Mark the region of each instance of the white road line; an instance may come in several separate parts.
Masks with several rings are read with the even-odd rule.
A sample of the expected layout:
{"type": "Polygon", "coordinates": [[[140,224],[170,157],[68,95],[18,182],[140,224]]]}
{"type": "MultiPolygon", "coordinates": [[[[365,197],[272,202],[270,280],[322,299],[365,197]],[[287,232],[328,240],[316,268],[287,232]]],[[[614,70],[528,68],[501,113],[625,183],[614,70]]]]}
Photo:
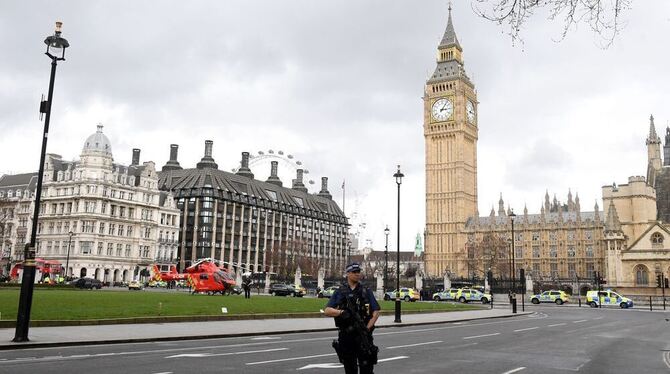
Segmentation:
{"type": "Polygon", "coordinates": [[[525,369],[525,367],[521,367],[517,368],[507,371],[501,374],[511,374],[517,372],[518,372],[525,369]]]}
{"type": "Polygon", "coordinates": [[[493,333],[491,334],[479,335],[475,336],[463,337],[464,341],[466,339],[472,339],[476,338],[492,336],[498,335],[501,333],[493,333]]]}
{"type": "Polygon", "coordinates": [[[576,320],[578,321],[573,321],[573,323],[579,323],[589,321],[587,320],[576,320]]]}
{"type": "Polygon", "coordinates": [[[532,330],[540,328],[538,327],[529,327],[531,328],[527,328],[514,330],[514,332],[518,332],[532,330]]]}
{"type": "Polygon", "coordinates": [[[395,356],[397,357],[393,357],[384,359],[380,359],[379,358],[378,363],[383,362],[391,361],[396,360],[410,358],[407,356],[395,356]]]}
{"type": "Polygon", "coordinates": [[[566,323],[557,323],[559,324],[555,324],[547,325],[547,327],[553,327],[566,325],[566,323]]]}
{"type": "Polygon", "coordinates": [[[599,320],[605,318],[601,316],[601,317],[594,318],[593,320],[599,320]]]}
{"type": "Polygon", "coordinates": [[[152,373],[155,374],[173,374],[173,372],[161,372],[159,373],[152,373]]]}
{"type": "Polygon", "coordinates": [[[667,367],[670,368],[670,352],[667,352],[667,351],[663,353],[663,360],[667,367]]]}
{"type": "Polygon", "coordinates": [[[269,363],[280,362],[290,361],[297,360],[314,358],[323,357],[333,356],[337,354],[335,353],[330,353],[328,354],[314,355],[310,356],[296,357],[265,361],[246,363],[246,365],[256,365],[269,363]]]}
{"type": "Polygon", "coordinates": [[[388,347],[385,349],[394,349],[401,348],[418,346],[425,345],[441,343],[444,341],[430,341],[432,342],[427,342],[412,344],[396,346],[388,347]]]}
{"type": "Polygon", "coordinates": [[[278,340],[282,338],[280,337],[274,337],[265,336],[261,337],[257,337],[250,339],[253,340],[278,340]]]}
{"type": "Polygon", "coordinates": [[[214,354],[207,353],[201,354],[183,354],[164,357],[166,358],[196,358],[207,357],[226,356],[237,355],[257,353],[271,352],[288,350],[288,348],[273,348],[275,349],[257,350],[253,351],[231,352],[222,353],[214,354]]]}

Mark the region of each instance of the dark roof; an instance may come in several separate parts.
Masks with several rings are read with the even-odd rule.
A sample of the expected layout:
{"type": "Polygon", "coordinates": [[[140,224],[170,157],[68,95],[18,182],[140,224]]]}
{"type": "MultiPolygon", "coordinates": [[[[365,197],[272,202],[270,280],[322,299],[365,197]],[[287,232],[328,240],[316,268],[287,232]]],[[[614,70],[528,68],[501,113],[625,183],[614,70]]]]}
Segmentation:
{"type": "Polygon", "coordinates": [[[283,206],[290,210],[307,215],[311,212],[328,214],[333,219],[347,223],[344,214],[337,204],[331,199],[302,191],[280,186],[224,171],[212,168],[199,169],[168,170],[159,172],[159,189],[166,191],[174,191],[176,198],[187,196],[205,196],[197,189],[210,188],[223,199],[247,202],[252,205],[259,205],[281,210],[283,206]]]}
{"type": "Polygon", "coordinates": [[[453,46],[457,48],[462,51],[462,49],[456,35],[452,20],[451,13],[451,7],[449,9],[448,23],[444,34],[439,47],[441,48],[445,48],[453,46]]]}
{"type": "Polygon", "coordinates": [[[36,186],[37,182],[37,173],[23,173],[25,174],[5,175],[0,176],[0,190],[4,191],[17,189],[35,191],[36,186]]]}

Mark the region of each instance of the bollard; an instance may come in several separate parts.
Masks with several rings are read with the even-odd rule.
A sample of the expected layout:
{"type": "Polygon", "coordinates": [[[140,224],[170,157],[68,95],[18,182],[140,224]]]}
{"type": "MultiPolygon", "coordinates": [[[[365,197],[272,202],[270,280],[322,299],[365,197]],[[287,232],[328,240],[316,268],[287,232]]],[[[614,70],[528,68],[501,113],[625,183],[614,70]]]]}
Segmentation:
{"type": "Polygon", "coordinates": [[[663,309],[666,310],[666,300],[664,296],[663,299],[663,309]]]}
{"type": "Polygon", "coordinates": [[[513,297],[512,300],[512,313],[516,314],[517,312],[517,301],[516,297],[513,297]]]}
{"type": "Polygon", "coordinates": [[[581,307],[581,299],[579,296],[578,301],[578,306],[581,307]]]}
{"type": "Polygon", "coordinates": [[[649,303],[650,311],[653,311],[652,302],[652,296],[649,296],[649,303]]]}
{"type": "Polygon", "coordinates": [[[494,308],[493,303],[493,299],[494,297],[492,291],[491,294],[491,299],[490,303],[491,305],[491,309],[492,309],[494,308]]]}

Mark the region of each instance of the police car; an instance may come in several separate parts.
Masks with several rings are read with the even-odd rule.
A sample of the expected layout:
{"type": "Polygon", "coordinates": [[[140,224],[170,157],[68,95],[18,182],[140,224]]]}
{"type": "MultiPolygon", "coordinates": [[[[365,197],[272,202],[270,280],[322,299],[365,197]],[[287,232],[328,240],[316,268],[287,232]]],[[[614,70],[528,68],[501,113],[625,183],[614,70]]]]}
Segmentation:
{"type": "Polygon", "coordinates": [[[551,303],[555,303],[558,305],[569,302],[569,297],[564,291],[552,290],[548,290],[550,291],[545,291],[539,294],[533,295],[531,298],[531,302],[534,304],[538,304],[546,302],[551,303]]]}
{"type": "Polygon", "coordinates": [[[437,301],[450,300],[456,300],[456,296],[458,293],[459,289],[457,288],[451,288],[451,289],[440,292],[434,293],[432,296],[433,300],[437,301]]]}
{"type": "Polygon", "coordinates": [[[614,291],[608,290],[603,291],[588,291],[586,295],[587,303],[589,305],[592,307],[598,307],[599,305],[606,306],[618,306],[621,308],[633,308],[633,301],[630,299],[620,295],[614,291]]]}
{"type": "Polygon", "coordinates": [[[462,303],[466,303],[472,301],[479,301],[484,304],[488,303],[491,299],[491,295],[482,292],[478,290],[472,289],[462,288],[464,289],[460,289],[456,295],[456,300],[462,303]]]}
{"type": "MultiPolygon", "coordinates": [[[[415,301],[419,300],[420,296],[418,291],[411,288],[407,288],[401,287],[399,295],[400,299],[407,301],[415,301]]],[[[393,290],[395,291],[386,292],[384,296],[384,300],[389,301],[387,300],[392,300],[396,298],[397,290],[393,290]]]]}

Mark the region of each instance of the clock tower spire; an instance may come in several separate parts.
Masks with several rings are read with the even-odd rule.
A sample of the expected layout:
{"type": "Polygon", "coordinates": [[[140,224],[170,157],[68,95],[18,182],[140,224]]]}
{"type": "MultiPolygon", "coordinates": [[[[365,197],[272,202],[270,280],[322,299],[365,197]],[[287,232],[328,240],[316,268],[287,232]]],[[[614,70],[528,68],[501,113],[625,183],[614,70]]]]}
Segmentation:
{"type": "Polygon", "coordinates": [[[463,60],[463,49],[456,35],[451,13],[450,4],[446,30],[437,48],[436,68],[424,86],[424,127],[426,178],[426,235],[424,248],[427,271],[430,275],[441,276],[447,271],[453,274],[463,275],[467,259],[465,253],[466,236],[463,232],[467,219],[475,215],[477,211],[477,143],[478,137],[477,108],[478,104],[475,88],[466,73],[463,60]]]}

